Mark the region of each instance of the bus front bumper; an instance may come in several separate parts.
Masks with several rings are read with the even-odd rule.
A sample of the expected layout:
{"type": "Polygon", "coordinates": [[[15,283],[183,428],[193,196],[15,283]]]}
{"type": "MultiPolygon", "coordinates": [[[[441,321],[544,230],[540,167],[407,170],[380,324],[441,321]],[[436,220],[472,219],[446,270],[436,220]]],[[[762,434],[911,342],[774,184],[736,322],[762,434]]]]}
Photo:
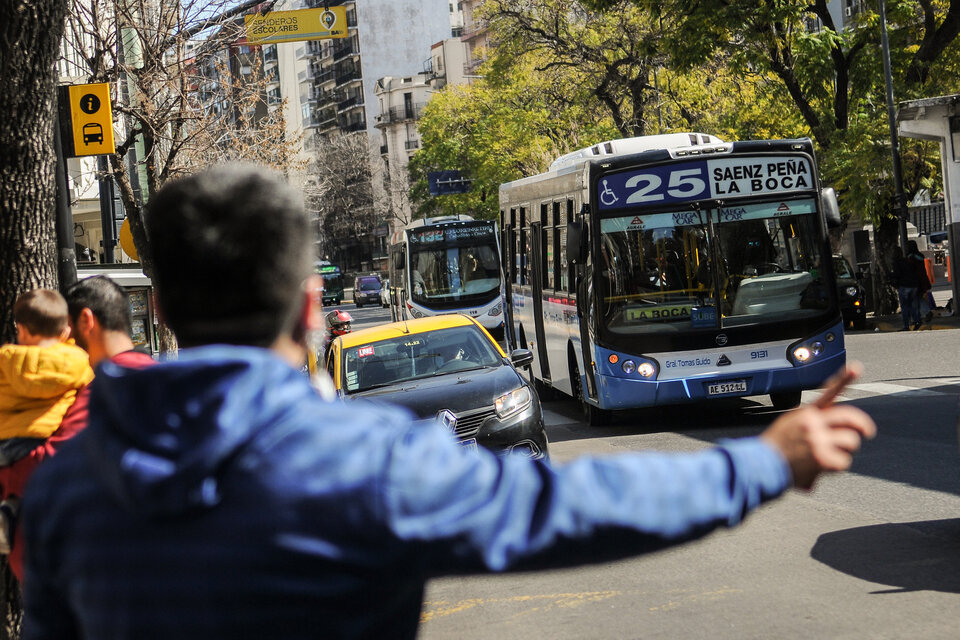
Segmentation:
{"type": "Polygon", "coordinates": [[[814,363],[776,369],[734,373],[729,375],[714,375],[662,381],[648,381],[598,374],[597,381],[601,391],[600,397],[609,401],[600,408],[609,409],[628,409],[715,399],[751,396],[818,388],[847,362],[844,351],[821,359],[814,363]],[[730,388],[737,386],[744,390],[710,393],[711,385],[725,384],[730,388]]]}

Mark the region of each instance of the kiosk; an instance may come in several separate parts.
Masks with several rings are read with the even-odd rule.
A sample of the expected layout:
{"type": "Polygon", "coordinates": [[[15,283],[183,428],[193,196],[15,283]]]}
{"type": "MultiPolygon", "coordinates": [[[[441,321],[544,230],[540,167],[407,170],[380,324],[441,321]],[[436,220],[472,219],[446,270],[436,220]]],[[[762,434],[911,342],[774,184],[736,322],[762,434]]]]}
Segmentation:
{"type": "Polygon", "coordinates": [[[157,336],[157,326],[158,322],[154,303],[152,282],[143,272],[139,264],[115,264],[113,265],[100,265],[96,267],[78,267],[78,280],[96,276],[106,276],[124,288],[129,295],[132,325],[131,330],[131,337],[135,347],[153,356],[159,353],[159,344],[157,336]]]}

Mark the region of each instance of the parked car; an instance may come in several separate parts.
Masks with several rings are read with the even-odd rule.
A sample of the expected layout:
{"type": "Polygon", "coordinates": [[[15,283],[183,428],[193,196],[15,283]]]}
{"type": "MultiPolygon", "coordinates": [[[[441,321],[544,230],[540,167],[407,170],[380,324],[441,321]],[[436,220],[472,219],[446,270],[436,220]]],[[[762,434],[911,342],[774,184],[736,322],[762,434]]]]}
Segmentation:
{"type": "Polygon", "coordinates": [[[382,283],[380,277],[376,275],[356,276],[354,283],[354,301],[357,307],[361,308],[366,304],[381,304],[381,297],[382,283]]]}
{"type": "Polygon", "coordinates": [[[838,296],[842,314],[845,325],[852,325],[856,329],[863,329],[866,324],[866,312],[864,303],[865,291],[858,277],[850,266],[849,262],[841,255],[833,255],[833,264],[838,290],[838,296]]]}
{"type": "Polygon", "coordinates": [[[347,400],[364,399],[402,405],[422,420],[437,421],[456,435],[464,446],[482,446],[499,453],[514,452],[533,458],[548,457],[547,442],[540,402],[535,390],[516,369],[532,362],[532,352],[524,349],[514,351],[508,357],[485,329],[471,318],[457,313],[393,323],[356,331],[333,339],[326,364],[338,394],[347,400]]]}

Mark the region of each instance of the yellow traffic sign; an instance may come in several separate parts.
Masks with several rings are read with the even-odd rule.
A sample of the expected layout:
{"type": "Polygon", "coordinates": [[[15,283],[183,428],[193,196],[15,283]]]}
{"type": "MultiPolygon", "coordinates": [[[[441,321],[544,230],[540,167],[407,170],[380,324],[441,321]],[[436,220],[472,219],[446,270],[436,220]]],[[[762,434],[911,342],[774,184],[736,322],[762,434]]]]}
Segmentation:
{"type": "Polygon", "coordinates": [[[130,221],[127,217],[122,223],[118,239],[121,247],[126,254],[135,260],[139,260],[138,253],[134,243],[132,232],[130,226],[130,221]]]}
{"type": "Polygon", "coordinates": [[[284,11],[271,11],[265,14],[255,13],[244,16],[248,44],[255,45],[335,38],[346,38],[349,34],[345,6],[335,6],[325,9],[321,8],[284,11]]]}
{"type": "Polygon", "coordinates": [[[93,84],[73,85],[68,86],[68,101],[72,135],[73,157],[111,154],[115,152],[109,84],[104,83],[93,84]]]}

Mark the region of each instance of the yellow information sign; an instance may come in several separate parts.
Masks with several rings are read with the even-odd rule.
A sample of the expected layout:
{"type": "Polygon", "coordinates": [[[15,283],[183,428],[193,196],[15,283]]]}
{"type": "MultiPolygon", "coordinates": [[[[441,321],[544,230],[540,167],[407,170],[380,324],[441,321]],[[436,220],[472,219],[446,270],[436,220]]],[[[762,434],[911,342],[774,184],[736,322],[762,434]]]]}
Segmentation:
{"type": "Polygon", "coordinates": [[[346,10],[345,6],[336,6],[325,9],[321,8],[284,11],[272,11],[262,15],[258,13],[244,15],[248,44],[258,45],[276,43],[348,37],[346,10]]]}
{"type": "Polygon", "coordinates": [[[110,154],[115,153],[111,103],[108,83],[73,85],[68,87],[70,119],[72,127],[73,151],[74,157],[110,154]]]}

